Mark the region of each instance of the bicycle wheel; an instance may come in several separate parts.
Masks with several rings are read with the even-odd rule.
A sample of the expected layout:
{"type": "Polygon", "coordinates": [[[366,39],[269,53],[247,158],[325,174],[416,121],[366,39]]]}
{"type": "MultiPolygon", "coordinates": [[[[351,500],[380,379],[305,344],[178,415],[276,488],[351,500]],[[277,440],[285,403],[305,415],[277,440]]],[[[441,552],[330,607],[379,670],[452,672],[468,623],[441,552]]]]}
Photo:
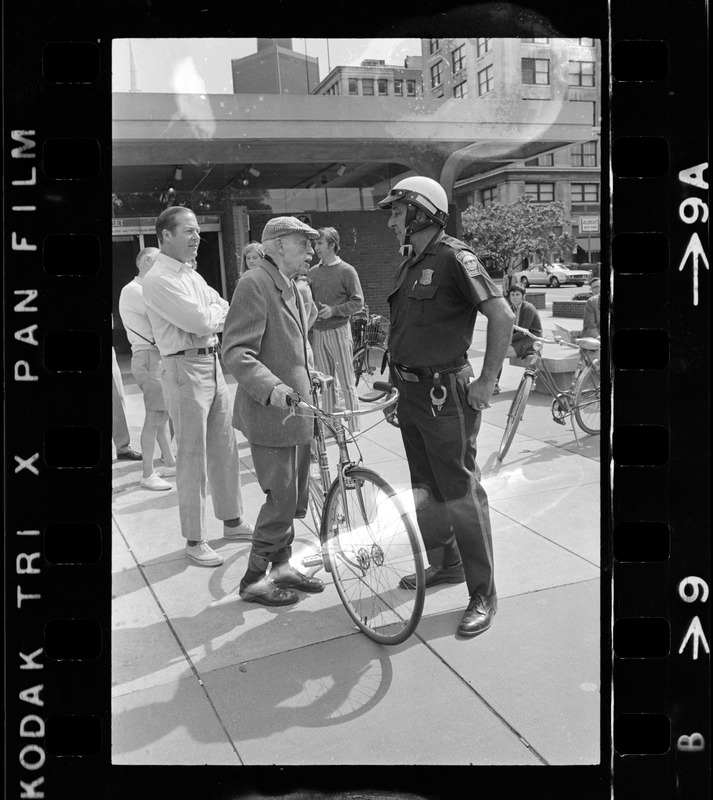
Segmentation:
{"type": "Polygon", "coordinates": [[[533,375],[525,374],[522,379],[520,385],[509,409],[504,433],[501,442],[497,457],[502,462],[509,449],[519,424],[522,418],[527,401],[533,385],[533,375]]]}
{"type": "Polygon", "coordinates": [[[584,432],[593,435],[599,434],[601,429],[600,410],[600,375],[598,366],[592,364],[584,370],[578,379],[573,392],[574,413],[577,423],[584,432]]]}
{"type": "Polygon", "coordinates": [[[351,468],[345,476],[345,488],[343,492],[338,480],[334,481],[327,495],[324,520],[326,539],[323,544],[327,572],[331,573],[341,599],[350,617],[363,632],[377,643],[396,646],[406,640],[414,631],[422,614],[425,592],[425,577],[420,539],[394,491],[378,474],[366,468],[351,468]],[[406,575],[415,575],[415,590],[400,587],[399,583],[406,575]]]}
{"type": "Polygon", "coordinates": [[[385,364],[385,358],[386,349],[383,345],[376,344],[359,347],[353,355],[353,366],[355,377],[356,389],[359,399],[366,402],[380,400],[387,393],[374,390],[372,385],[376,381],[388,381],[389,377],[388,368],[385,364]]]}

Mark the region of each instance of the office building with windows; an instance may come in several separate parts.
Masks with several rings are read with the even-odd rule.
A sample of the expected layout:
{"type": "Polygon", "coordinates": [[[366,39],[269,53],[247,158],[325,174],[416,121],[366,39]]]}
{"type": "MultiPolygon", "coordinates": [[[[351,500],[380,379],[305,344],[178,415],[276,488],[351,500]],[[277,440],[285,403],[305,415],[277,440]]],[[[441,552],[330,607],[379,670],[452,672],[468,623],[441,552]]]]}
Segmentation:
{"type": "Polygon", "coordinates": [[[292,38],[281,38],[275,39],[257,38],[257,52],[239,59],[230,60],[233,80],[233,91],[237,94],[310,94],[319,82],[318,58],[293,51],[292,38]]]}
{"type": "Polygon", "coordinates": [[[591,234],[594,218],[601,220],[601,151],[599,138],[601,106],[601,44],[598,40],[583,38],[422,38],[422,53],[424,76],[424,96],[453,104],[465,99],[488,106],[494,99],[505,105],[525,101],[551,104],[553,117],[570,105],[576,105],[591,122],[592,140],[563,147],[548,148],[546,140],[542,140],[540,149],[529,157],[505,162],[482,160],[461,172],[453,190],[453,201],[461,211],[472,204],[513,203],[525,194],[538,203],[562,202],[578,247],[571,257],[576,262],[599,261],[601,254],[600,234],[591,234]]]}
{"type": "Polygon", "coordinates": [[[359,66],[336,66],[312,92],[317,95],[370,96],[396,98],[423,97],[423,85],[421,63],[421,56],[408,56],[402,67],[386,64],[384,60],[363,60],[359,66]]]}

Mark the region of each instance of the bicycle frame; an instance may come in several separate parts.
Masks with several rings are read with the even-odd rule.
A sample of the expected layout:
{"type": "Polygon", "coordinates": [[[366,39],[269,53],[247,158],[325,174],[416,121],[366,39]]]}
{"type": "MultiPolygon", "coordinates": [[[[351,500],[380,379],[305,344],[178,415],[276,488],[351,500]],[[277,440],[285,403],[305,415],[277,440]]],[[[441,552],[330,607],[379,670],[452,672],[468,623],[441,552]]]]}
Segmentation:
{"type": "MultiPolygon", "coordinates": [[[[359,447],[353,435],[340,420],[347,416],[346,412],[330,413],[322,410],[318,396],[331,389],[335,380],[333,376],[322,375],[313,379],[313,406],[299,400],[298,406],[309,409],[315,417],[316,429],[313,440],[321,477],[323,499],[325,498],[333,482],[331,476],[326,447],[326,429],[333,435],[338,448],[337,471],[336,478],[339,482],[341,491],[346,491],[349,487],[348,471],[363,464],[360,450],[358,462],[353,460],[349,451],[349,440],[359,451],[359,447]]],[[[394,392],[387,403],[382,403],[355,414],[360,415],[384,409],[396,402],[399,392],[394,392]]],[[[322,545],[326,538],[323,518],[318,533],[322,545]]]]}
{"type": "Polygon", "coordinates": [[[574,373],[568,389],[563,391],[557,386],[553,374],[544,360],[542,350],[537,350],[531,357],[531,362],[525,369],[525,374],[531,376],[533,380],[532,388],[535,389],[538,379],[541,379],[549,394],[553,397],[553,401],[551,410],[553,421],[564,424],[563,417],[569,417],[576,442],[579,446],[579,440],[574,420],[573,390],[580,375],[585,368],[595,366],[595,361],[586,349],[573,344],[559,341],[560,344],[578,349],[580,353],[580,359],[574,373]]]}

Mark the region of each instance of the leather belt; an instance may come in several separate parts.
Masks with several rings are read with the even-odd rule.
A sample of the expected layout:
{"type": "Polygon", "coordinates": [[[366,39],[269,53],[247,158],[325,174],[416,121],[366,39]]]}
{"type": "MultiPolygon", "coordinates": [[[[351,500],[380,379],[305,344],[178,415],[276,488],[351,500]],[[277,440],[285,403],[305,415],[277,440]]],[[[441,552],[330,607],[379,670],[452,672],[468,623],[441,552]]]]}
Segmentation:
{"type": "Polygon", "coordinates": [[[411,367],[391,362],[391,367],[401,379],[411,382],[415,382],[427,378],[432,378],[436,374],[444,374],[460,370],[469,364],[468,360],[464,357],[437,367],[411,367]]]}
{"type": "Polygon", "coordinates": [[[178,356],[187,355],[191,356],[196,355],[210,355],[219,352],[219,345],[215,345],[209,347],[184,350],[169,354],[169,357],[174,356],[178,356]]]}

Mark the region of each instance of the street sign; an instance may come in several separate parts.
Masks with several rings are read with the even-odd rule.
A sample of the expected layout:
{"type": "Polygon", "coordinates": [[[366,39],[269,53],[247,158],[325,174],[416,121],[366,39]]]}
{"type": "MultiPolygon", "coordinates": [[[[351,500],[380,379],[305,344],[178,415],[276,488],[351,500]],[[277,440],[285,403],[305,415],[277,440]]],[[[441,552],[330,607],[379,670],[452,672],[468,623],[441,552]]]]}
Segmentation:
{"type": "Polygon", "coordinates": [[[580,232],[595,233],[599,233],[599,217],[580,217],[580,232]]]}

